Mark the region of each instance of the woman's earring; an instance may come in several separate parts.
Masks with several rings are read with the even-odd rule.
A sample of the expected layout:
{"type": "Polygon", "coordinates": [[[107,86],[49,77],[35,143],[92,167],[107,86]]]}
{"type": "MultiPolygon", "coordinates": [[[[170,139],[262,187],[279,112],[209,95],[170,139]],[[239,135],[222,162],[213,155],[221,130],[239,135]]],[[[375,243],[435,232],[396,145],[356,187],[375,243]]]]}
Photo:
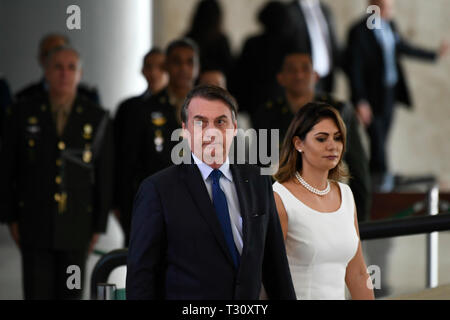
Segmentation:
{"type": "Polygon", "coordinates": [[[298,152],[302,153],[302,150],[298,149],[298,152]]]}

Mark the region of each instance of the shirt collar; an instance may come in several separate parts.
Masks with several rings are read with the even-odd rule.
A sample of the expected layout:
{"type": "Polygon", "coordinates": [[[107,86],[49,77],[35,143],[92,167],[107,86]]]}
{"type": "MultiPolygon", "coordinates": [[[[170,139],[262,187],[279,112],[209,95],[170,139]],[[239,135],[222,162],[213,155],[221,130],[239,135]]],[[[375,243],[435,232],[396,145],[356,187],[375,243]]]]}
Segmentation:
{"type": "MultiPolygon", "coordinates": [[[[206,181],[209,176],[214,169],[208,165],[203,162],[194,155],[194,153],[191,153],[194,160],[194,162],[198,167],[201,173],[203,180],[205,180],[206,181]]],[[[225,161],[219,169],[222,173],[224,177],[231,181],[233,181],[233,180],[230,168],[229,158],[227,157],[226,161],[225,161]]]]}

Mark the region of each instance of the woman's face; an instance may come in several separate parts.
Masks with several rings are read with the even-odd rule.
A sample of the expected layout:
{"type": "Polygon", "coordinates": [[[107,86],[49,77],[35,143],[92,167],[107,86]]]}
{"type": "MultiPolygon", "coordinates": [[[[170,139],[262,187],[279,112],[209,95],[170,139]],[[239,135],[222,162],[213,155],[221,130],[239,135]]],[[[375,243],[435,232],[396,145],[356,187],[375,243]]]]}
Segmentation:
{"type": "Polygon", "coordinates": [[[319,121],[307,134],[304,140],[302,140],[298,137],[294,137],[293,141],[296,149],[301,151],[303,170],[307,170],[310,167],[320,170],[330,170],[336,167],[341,159],[343,148],[343,142],[342,135],[334,120],[330,118],[326,118],[319,121]]]}

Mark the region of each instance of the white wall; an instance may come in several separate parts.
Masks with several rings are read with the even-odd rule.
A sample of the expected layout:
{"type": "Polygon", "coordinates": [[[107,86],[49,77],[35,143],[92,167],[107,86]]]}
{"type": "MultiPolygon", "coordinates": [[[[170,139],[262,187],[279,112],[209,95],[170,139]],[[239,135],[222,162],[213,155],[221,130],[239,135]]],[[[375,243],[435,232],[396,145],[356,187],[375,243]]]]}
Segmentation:
{"type": "Polygon", "coordinates": [[[146,87],[145,79],[140,75],[140,71],[143,55],[149,50],[152,42],[151,21],[152,0],[135,0],[131,1],[113,0],[41,0],[37,1],[23,0],[0,0],[0,72],[6,76],[14,92],[31,82],[40,79],[41,73],[37,60],[38,42],[43,35],[50,32],[63,32],[71,39],[72,45],[80,51],[83,61],[83,82],[97,87],[100,93],[103,106],[108,109],[115,110],[119,102],[125,98],[142,92],[146,87]],[[66,26],[66,20],[69,16],[66,12],[67,7],[73,4],[78,5],[81,10],[81,30],[68,30],[66,26]]]}

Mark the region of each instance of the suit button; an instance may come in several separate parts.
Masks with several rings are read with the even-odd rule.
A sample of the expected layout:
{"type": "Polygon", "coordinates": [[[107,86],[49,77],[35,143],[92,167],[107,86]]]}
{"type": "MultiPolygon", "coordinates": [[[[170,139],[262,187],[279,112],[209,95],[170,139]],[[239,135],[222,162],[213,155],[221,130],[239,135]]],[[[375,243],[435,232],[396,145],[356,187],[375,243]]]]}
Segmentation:
{"type": "Polygon", "coordinates": [[[65,146],[66,147],[64,142],[63,141],[59,141],[61,142],[58,142],[58,149],[61,151],[65,150],[65,146]]]}
{"type": "Polygon", "coordinates": [[[30,147],[34,147],[35,145],[35,141],[32,139],[31,138],[28,142],[28,144],[30,147]]]}
{"type": "Polygon", "coordinates": [[[58,202],[61,200],[61,195],[59,193],[55,193],[54,196],[54,200],[58,202]]]}
{"type": "Polygon", "coordinates": [[[61,159],[57,159],[56,162],[56,166],[60,167],[62,164],[62,160],[61,159]]]}
{"type": "Polygon", "coordinates": [[[61,176],[56,176],[55,179],[55,183],[59,185],[60,183],[61,185],[62,180],[61,176]]]}

